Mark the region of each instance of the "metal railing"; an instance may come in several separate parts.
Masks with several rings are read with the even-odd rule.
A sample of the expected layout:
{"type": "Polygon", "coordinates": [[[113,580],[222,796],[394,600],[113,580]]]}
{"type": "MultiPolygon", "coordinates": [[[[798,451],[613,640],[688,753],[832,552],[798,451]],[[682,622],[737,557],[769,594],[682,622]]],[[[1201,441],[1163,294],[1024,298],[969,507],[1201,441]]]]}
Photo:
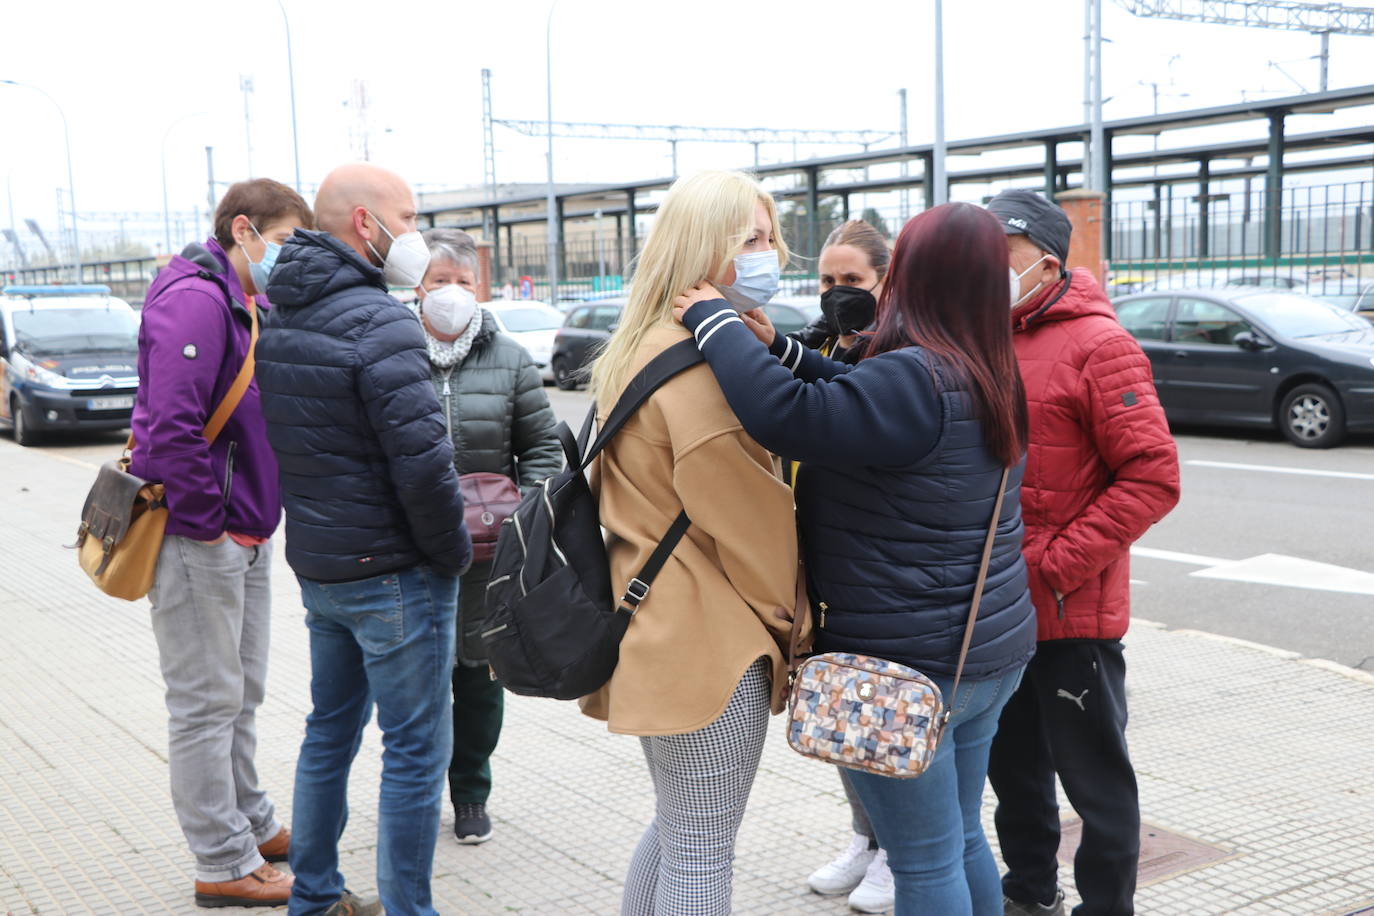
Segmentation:
{"type": "Polygon", "coordinates": [[[103,284],[110,287],[112,295],[124,299],[134,306],[141,306],[148,287],[157,271],[156,257],[121,259],[82,264],[78,275],[71,264],[31,267],[15,267],[0,272],[4,285],[43,285],[77,283],[82,284],[103,284]]]}
{"type": "MultiPolygon", "coordinates": [[[[1154,199],[1115,200],[1110,204],[1107,226],[1109,292],[1116,294],[1149,287],[1209,286],[1245,280],[1266,281],[1320,295],[1353,294],[1374,280],[1374,180],[1284,188],[1271,212],[1262,181],[1233,183],[1205,196],[1182,185],[1161,184],[1154,199]]],[[[565,299],[611,298],[625,293],[635,254],[629,234],[576,237],[560,242],[560,294],[565,299]]],[[[16,268],[0,272],[4,284],[103,283],[131,303],[140,305],[156,270],[156,258],[133,258],[84,264],[78,279],[70,265],[16,268]]],[[[519,296],[523,280],[527,280],[534,298],[547,298],[547,250],[542,233],[503,238],[493,254],[493,296],[519,296]]],[[[816,260],[798,255],[784,276],[783,294],[808,295],[816,293],[816,260]]],[[[896,204],[871,209],[892,236],[900,229],[901,215],[896,204]]],[[[840,220],[832,208],[817,221],[818,237],[823,240],[840,220]]],[[[797,224],[805,217],[794,213],[783,217],[797,224]]]]}
{"type": "Polygon", "coordinates": [[[1166,185],[1153,200],[1113,201],[1108,223],[1110,284],[1115,292],[1152,286],[1173,288],[1241,283],[1284,286],[1323,296],[1353,293],[1374,279],[1374,181],[1285,188],[1272,202],[1258,182],[1228,192],[1184,195],[1166,185]]]}

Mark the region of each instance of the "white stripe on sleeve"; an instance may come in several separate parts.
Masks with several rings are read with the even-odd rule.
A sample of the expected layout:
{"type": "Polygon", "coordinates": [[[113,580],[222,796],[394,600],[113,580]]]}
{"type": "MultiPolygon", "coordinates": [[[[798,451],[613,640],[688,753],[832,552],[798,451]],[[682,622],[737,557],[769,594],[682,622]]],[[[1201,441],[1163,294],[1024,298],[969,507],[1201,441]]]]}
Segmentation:
{"type": "MultiPolygon", "coordinates": [[[[733,322],[745,324],[732,309],[729,317],[715,323],[713,327],[704,335],[698,341],[698,347],[704,347],[705,343],[718,331],[723,327],[733,322]]],[[[703,324],[698,330],[705,325],[703,324]]]]}
{"type": "Polygon", "coordinates": [[[699,345],[704,342],[702,335],[707,331],[709,327],[719,319],[731,317],[737,317],[737,312],[732,308],[726,308],[720,310],[703,320],[697,327],[694,333],[699,345]]]}

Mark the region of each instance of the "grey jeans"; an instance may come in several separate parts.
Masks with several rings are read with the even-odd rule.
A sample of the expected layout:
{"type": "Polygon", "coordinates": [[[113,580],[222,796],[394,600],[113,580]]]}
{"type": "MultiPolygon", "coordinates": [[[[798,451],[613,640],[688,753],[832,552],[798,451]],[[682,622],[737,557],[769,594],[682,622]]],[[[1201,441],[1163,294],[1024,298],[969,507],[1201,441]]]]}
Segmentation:
{"type": "Polygon", "coordinates": [[[282,827],[266,794],[259,788],[254,759],[256,748],[255,713],[264,696],[269,644],[270,600],[269,582],[271,543],[247,548],[229,539],[215,545],[179,536],[167,536],[162,544],[150,597],[152,626],[158,646],[169,717],[169,768],[173,806],[195,861],[198,881],[223,881],[241,878],[264,863],[256,848],[282,827]]]}

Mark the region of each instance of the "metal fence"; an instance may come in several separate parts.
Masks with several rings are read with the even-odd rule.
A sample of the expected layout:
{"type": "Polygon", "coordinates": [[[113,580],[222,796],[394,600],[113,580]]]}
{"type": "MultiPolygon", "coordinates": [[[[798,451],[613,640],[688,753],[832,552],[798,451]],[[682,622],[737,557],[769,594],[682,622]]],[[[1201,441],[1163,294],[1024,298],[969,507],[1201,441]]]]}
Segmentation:
{"type": "MultiPolygon", "coordinates": [[[[617,244],[615,239],[574,238],[560,243],[559,293],[562,299],[586,299],[611,298],[625,294],[633,266],[633,254],[629,248],[629,240],[626,236],[617,244]]],[[[493,267],[493,296],[509,295],[519,297],[522,281],[528,281],[533,298],[546,299],[548,294],[547,247],[542,237],[521,237],[508,244],[504,240],[493,267]]],[[[814,261],[800,260],[783,275],[782,292],[786,295],[808,295],[817,293],[814,261]]],[[[637,239],[642,248],[643,235],[637,239]]]]}
{"type": "MultiPolygon", "coordinates": [[[[1106,236],[1109,291],[1114,295],[1151,287],[1213,286],[1229,282],[1262,282],[1322,295],[1353,294],[1374,281],[1374,182],[1366,181],[1284,188],[1271,209],[1261,180],[1238,182],[1213,194],[1187,193],[1186,186],[1161,184],[1152,199],[1115,199],[1108,209],[1106,236]]],[[[577,234],[559,243],[561,298],[590,299],[620,296],[627,287],[636,253],[629,233],[577,234]]],[[[15,268],[0,273],[6,284],[103,283],[129,302],[140,305],[157,268],[155,258],[136,258],[85,264],[77,279],[71,266],[15,268]]],[[[533,298],[548,299],[547,246],[541,233],[502,238],[494,254],[492,292],[518,297],[526,283],[533,298]]],[[[816,258],[798,254],[782,280],[784,295],[814,295],[817,291],[816,258]]],[[[869,209],[863,214],[894,236],[902,223],[896,203],[869,209]]],[[[822,241],[841,218],[832,200],[823,197],[814,233],[822,241]]],[[[807,226],[801,207],[783,212],[784,232],[794,236],[807,226]]],[[[642,245],[645,235],[640,231],[633,240],[642,245]]]]}
{"type": "Polygon", "coordinates": [[[1212,286],[1228,282],[1284,286],[1322,295],[1353,293],[1374,278],[1374,182],[1361,182],[1284,188],[1272,208],[1263,188],[1247,183],[1233,192],[1182,195],[1170,186],[1161,189],[1153,199],[1112,202],[1108,230],[1108,262],[1115,291],[1152,287],[1212,286]]]}
{"type": "Polygon", "coordinates": [[[103,284],[109,286],[113,295],[126,300],[136,307],[141,306],[148,287],[157,271],[156,258],[132,258],[83,264],[78,274],[73,265],[57,265],[34,267],[11,268],[3,272],[4,285],[46,285],[62,283],[103,284]]]}

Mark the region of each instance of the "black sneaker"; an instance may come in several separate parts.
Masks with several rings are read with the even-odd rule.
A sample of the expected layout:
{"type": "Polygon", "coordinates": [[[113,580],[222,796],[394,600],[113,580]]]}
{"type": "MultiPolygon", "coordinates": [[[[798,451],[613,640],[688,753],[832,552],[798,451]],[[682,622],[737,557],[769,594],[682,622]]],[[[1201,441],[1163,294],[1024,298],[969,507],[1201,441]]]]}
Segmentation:
{"type": "Polygon", "coordinates": [[[455,821],[454,833],[459,843],[470,845],[482,844],[491,838],[493,831],[491,820],[487,813],[485,804],[460,804],[455,806],[455,821]]]}
{"type": "Polygon", "coordinates": [[[1053,901],[1048,905],[1032,902],[1020,902],[1004,896],[1004,916],[1064,916],[1065,912],[1063,891],[1059,888],[1053,901]]]}

